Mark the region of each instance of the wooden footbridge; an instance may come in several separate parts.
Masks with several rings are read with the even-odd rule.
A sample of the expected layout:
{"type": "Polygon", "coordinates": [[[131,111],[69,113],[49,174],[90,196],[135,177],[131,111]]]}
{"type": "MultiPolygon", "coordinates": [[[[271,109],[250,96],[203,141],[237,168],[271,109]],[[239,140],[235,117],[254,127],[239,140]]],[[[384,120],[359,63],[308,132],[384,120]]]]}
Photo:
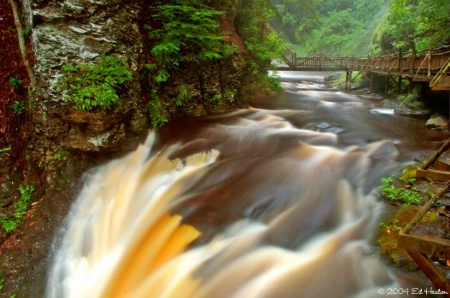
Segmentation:
{"type": "Polygon", "coordinates": [[[400,88],[403,77],[412,82],[428,82],[431,90],[450,90],[450,46],[433,49],[431,46],[428,51],[418,52],[413,51],[405,53],[400,52],[379,56],[357,57],[328,57],[319,54],[312,57],[297,57],[296,53],[288,49],[284,50],[283,59],[287,66],[277,68],[281,70],[316,71],[347,71],[347,82],[352,80],[351,71],[359,71],[371,84],[372,89],[373,74],[377,74],[382,76],[386,76],[386,84],[392,82],[400,88]]]}

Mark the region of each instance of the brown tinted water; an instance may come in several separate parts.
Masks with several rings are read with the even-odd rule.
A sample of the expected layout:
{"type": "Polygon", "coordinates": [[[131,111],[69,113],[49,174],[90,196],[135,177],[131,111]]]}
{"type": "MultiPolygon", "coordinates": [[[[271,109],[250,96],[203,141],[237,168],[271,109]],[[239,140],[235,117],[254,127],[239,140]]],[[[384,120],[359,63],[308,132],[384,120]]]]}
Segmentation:
{"type": "Polygon", "coordinates": [[[56,242],[58,246],[49,281],[48,296],[57,298],[68,297],[216,297],[380,297],[379,292],[394,288],[415,286],[399,279],[379,258],[371,241],[385,207],[376,194],[382,176],[396,173],[416,156],[438,148],[445,135],[425,129],[423,121],[399,117],[378,108],[379,99],[323,90],[321,74],[285,73],[284,77],[284,92],[255,100],[248,109],[199,119],[185,119],[174,121],[159,131],[151,132],[146,143],[132,153],[86,174],[86,183],[56,242]]]}

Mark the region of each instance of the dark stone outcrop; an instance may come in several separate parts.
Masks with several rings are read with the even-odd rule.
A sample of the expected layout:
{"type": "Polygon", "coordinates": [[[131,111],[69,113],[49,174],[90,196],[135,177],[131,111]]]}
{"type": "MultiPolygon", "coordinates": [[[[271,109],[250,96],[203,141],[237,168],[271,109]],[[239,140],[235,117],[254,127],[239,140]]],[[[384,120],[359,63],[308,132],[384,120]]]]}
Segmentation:
{"type": "MultiPolygon", "coordinates": [[[[150,128],[147,104],[151,99],[142,80],[143,65],[148,57],[149,41],[145,38],[146,33],[141,23],[145,4],[141,1],[83,0],[50,1],[34,0],[24,0],[23,5],[32,34],[32,44],[35,62],[34,69],[37,80],[37,85],[31,96],[33,107],[33,118],[32,147],[28,148],[30,157],[48,170],[47,183],[53,186],[52,173],[58,170],[60,161],[53,158],[61,148],[74,152],[116,152],[133,149],[145,136],[150,128]],[[134,74],[133,82],[127,85],[127,90],[121,96],[120,100],[127,103],[127,109],[114,108],[106,112],[87,111],[75,111],[64,99],[66,94],[57,86],[64,74],[62,68],[66,63],[75,65],[96,63],[102,55],[111,55],[125,60],[134,74]]],[[[189,91],[189,104],[182,106],[168,105],[169,117],[199,116],[214,112],[226,111],[234,107],[241,95],[247,77],[247,64],[243,58],[245,51],[239,38],[229,22],[222,20],[221,28],[235,45],[237,51],[226,59],[193,65],[184,65],[171,74],[171,80],[162,86],[161,99],[170,104],[183,87],[189,91]]]]}

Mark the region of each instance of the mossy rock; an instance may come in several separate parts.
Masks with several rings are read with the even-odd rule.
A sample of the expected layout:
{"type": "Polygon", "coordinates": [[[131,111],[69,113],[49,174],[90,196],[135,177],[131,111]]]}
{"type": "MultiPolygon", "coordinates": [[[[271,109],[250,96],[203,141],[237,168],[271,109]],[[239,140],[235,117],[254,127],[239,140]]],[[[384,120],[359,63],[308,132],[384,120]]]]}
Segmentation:
{"type": "MultiPolygon", "coordinates": [[[[410,205],[404,205],[391,217],[386,219],[381,223],[376,243],[380,248],[380,254],[386,259],[389,264],[395,267],[401,267],[407,270],[417,270],[417,265],[404,249],[396,247],[400,230],[406,226],[413,218],[420,211],[421,207],[410,205]]],[[[423,224],[436,223],[439,219],[439,215],[428,211],[419,223],[423,224]]]]}

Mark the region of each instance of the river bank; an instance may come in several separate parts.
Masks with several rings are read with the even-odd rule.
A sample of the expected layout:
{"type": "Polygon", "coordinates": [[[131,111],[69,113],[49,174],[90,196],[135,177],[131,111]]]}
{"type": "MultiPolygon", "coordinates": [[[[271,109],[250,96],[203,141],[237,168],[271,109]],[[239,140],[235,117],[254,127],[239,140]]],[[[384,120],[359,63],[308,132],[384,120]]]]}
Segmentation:
{"type": "MultiPolygon", "coordinates": [[[[400,270],[402,278],[416,280],[419,284],[424,282],[423,287],[433,286],[417,264],[404,249],[397,247],[399,232],[410,223],[428,201],[445,186],[445,181],[440,181],[427,178],[417,178],[414,172],[433,156],[433,152],[416,156],[408,166],[396,175],[384,178],[382,185],[379,192],[381,198],[386,202],[387,210],[381,220],[379,230],[373,241],[380,249],[379,253],[389,265],[400,270]]],[[[449,125],[448,113],[444,104],[436,104],[436,100],[444,100],[439,93],[437,99],[429,98],[432,94],[422,91],[427,86],[416,86],[411,94],[397,94],[397,90],[387,90],[372,93],[366,82],[360,80],[354,83],[349,91],[344,89],[345,74],[337,73],[326,77],[325,81],[328,88],[335,88],[348,93],[360,96],[371,96],[379,100],[379,109],[388,110],[392,113],[400,116],[423,120],[424,126],[429,129],[436,130],[449,134],[449,125]]],[[[450,239],[450,195],[447,191],[429,210],[412,230],[412,234],[432,236],[445,239],[450,239]]],[[[450,280],[450,260],[434,258],[434,266],[450,280]]],[[[444,160],[449,160],[450,152],[448,147],[441,156],[444,160]]]]}

